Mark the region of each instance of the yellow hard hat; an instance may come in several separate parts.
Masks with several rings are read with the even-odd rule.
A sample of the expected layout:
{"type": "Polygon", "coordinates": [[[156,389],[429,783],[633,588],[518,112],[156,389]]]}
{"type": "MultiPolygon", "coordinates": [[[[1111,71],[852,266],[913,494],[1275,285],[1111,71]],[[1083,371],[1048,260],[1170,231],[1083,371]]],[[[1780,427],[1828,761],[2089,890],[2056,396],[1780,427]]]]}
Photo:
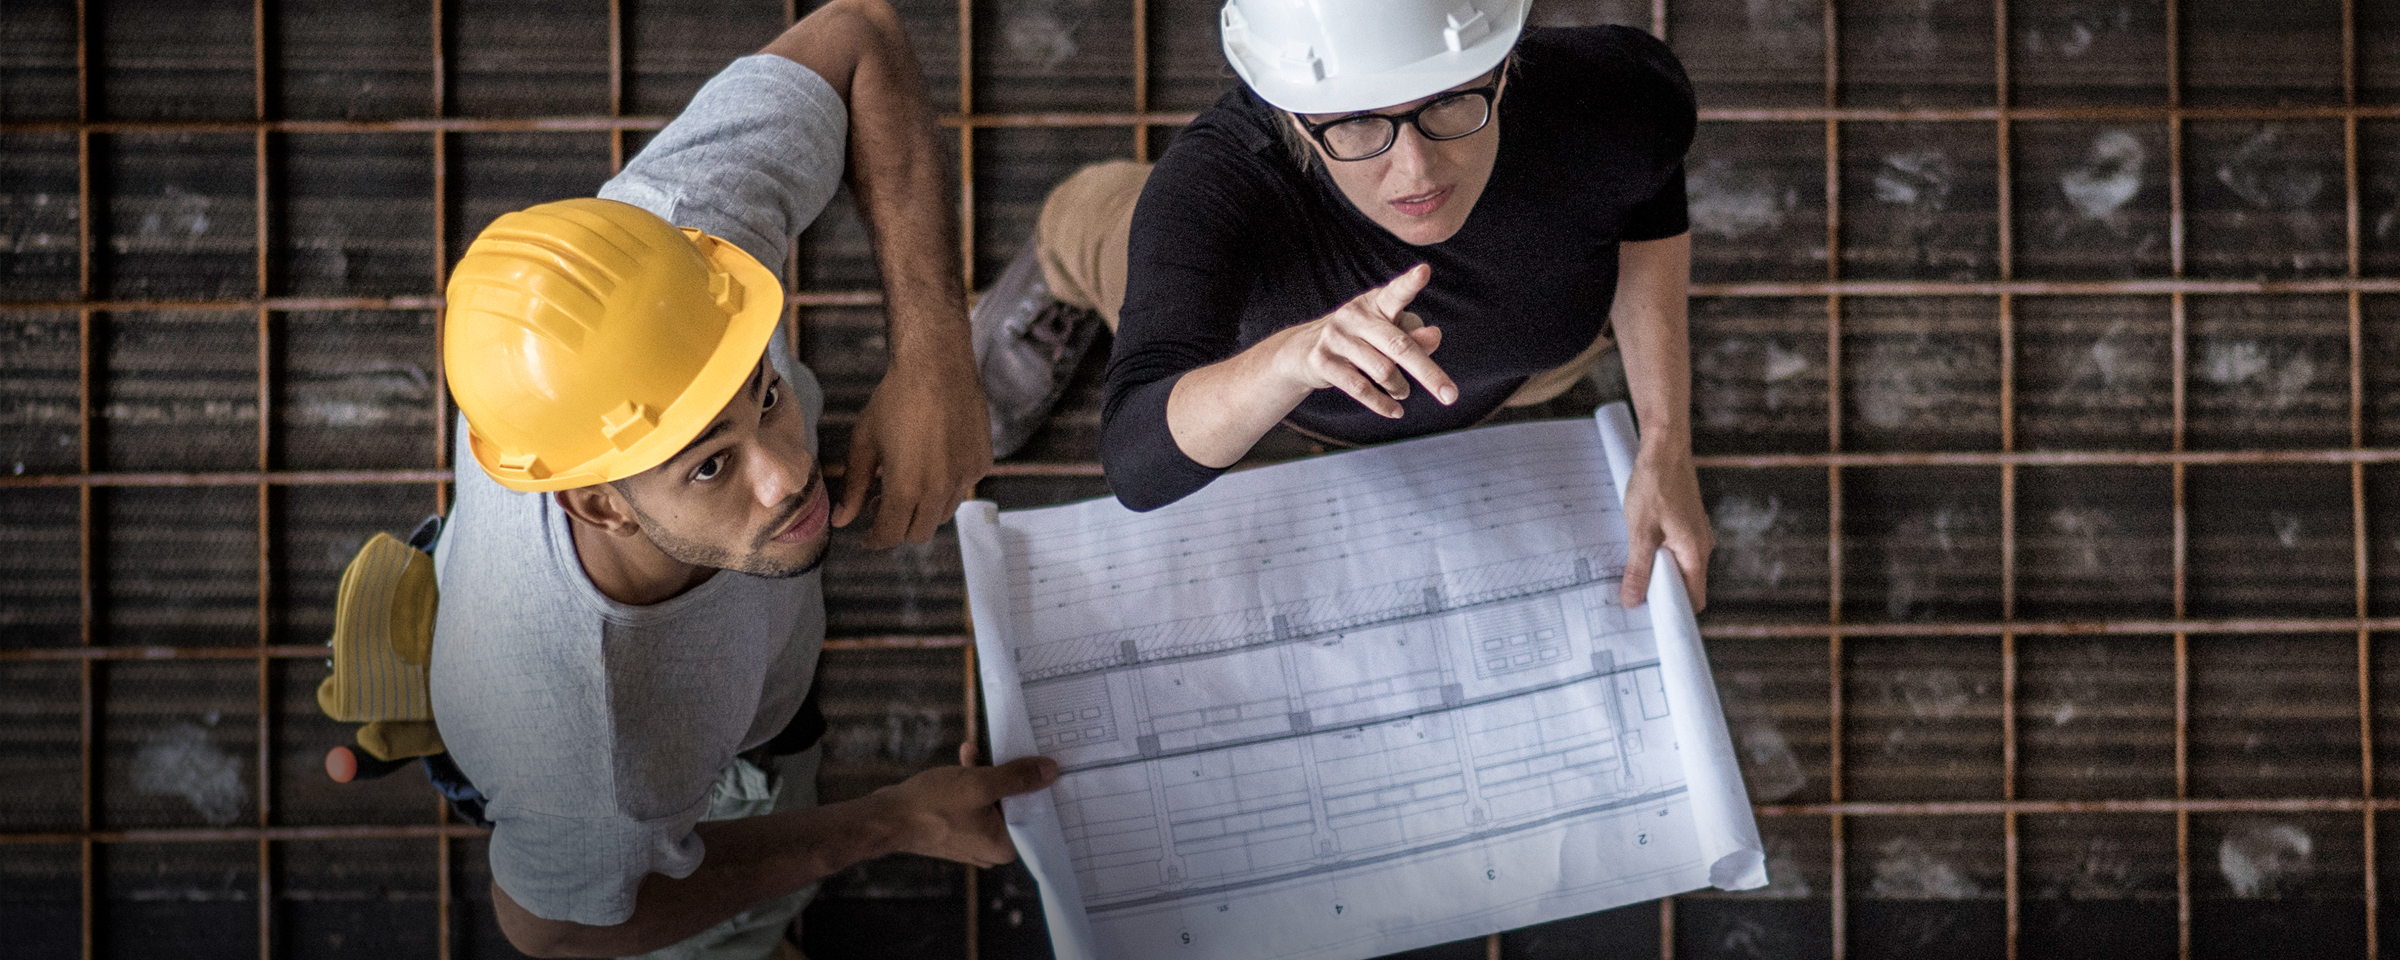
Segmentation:
{"type": "Polygon", "coordinates": [[[665,462],[697,436],[735,395],[759,363],[781,313],[782,289],[773,273],[735,245],[697,230],[679,229],[640,207],[593,197],[542,204],[499,217],[472,242],[448,281],[443,353],[450,388],[468,422],[470,448],[481,467],[504,487],[525,492],[569,489],[630,477],[665,462]]]}

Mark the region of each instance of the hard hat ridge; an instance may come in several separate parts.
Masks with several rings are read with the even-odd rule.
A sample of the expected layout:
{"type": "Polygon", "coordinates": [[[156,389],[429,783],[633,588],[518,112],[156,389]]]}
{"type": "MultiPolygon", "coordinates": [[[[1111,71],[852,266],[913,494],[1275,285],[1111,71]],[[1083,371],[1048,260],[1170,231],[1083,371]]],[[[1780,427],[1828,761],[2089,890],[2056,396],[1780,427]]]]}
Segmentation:
{"type": "Polygon", "coordinates": [[[461,259],[449,284],[444,353],[453,392],[469,422],[469,445],[488,475],[514,490],[555,490],[621,479],[663,463],[707,426],[756,368],[780,313],[781,287],[771,272],[736,246],[696,230],[676,228],[641,208],[593,197],[544,204],[505,215],[483,231],[461,259]]]}
{"type": "Polygon", "coordinates": [[[1227,0],[1220,12],[1221,41],[1226,57],[1253,92],[1274,106],[1294,113],[1340,113],[1379,109],[1424,97],[1489,72],[1503,60],[1522,32],[1530,0],[1227,0]]]}

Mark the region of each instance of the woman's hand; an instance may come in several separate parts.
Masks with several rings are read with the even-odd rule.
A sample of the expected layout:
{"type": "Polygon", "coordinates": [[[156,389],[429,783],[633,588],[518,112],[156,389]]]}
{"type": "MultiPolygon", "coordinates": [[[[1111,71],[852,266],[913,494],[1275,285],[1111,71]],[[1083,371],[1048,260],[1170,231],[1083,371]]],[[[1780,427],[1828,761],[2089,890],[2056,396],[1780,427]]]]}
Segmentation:
{"type": "Polygon", "coordinates": [[[1706,607],[1708,562],[1713,549],[1713,531],[1700,492],[1688,447],[1652,447],[1646,444],[1637,456],[1626,492],[1625,515],[1630,535],[1629,552],[1622,580],[1620,604],[1629,609],[1643,604],[1654,567],[1654,553],[1662,547],[1672,553],[1696,613],[1706,607]]]}
{"type": "Polygon", "coordinates": [[[1429,356],[1441,343],[1441,332],[1404,309],[1430,280],[1430,266],[1421,263],[1379,287],[1364,292],[1326,316],[1276,333],[1274,373],[1300,389],[1338,388],[1374,412],[1395,420],[1403,415],[1401,401],[1410,393],[1409,376],[1426,386],[1442,405],[1454,403],[1458,396],[1457,386],[1429,356]]]}

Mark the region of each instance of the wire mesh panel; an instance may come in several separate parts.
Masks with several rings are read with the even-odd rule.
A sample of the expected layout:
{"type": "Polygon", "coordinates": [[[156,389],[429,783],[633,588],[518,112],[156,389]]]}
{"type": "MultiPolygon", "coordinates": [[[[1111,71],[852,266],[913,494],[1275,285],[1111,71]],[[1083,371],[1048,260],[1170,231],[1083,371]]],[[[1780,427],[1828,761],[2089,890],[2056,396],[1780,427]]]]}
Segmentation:
{"type": "MultiPolygon", "coordinates": [[[[1686,165],[1694,239],[1692,425],[1718,544],[1703,631],[1769,852],[1767,889],[1700,894],[1416,952],[1410,957],[2377,956],[2400,880],[2390,776],[2375,757],[2400,731],[2400,291],[2400,15],[2390,3],[2202,0],[1536,0],[1536,25],[1626,24],[1664,34],[1692,74],[1703,121],[1686,165]]],[[[596,189],[728,59],[756,50],[812,3],[418,0],[362,7],[319,0],[12,0],[0,25],[0,936],[0,952],[41,956],[514,956],[493,920],[485,844],[408,775],[339,787],[323,780],[316,759],[347,734],[312,703],[340,565],[371,531],[401,531],[445,505],[453,424],[435,344],[446,266],[503,211],[596,189]]],[[[1151,158],[1234,81],[1217,50],[1215,0],[896,0],[941,117],[971,287],[987,282],[1025,244],[1048,187],[1090,161],[1151,158]]],[[[954,540],[872,553],[844,531],[827,568],[825,799],[846,799],[950,758],[977,725],[954,540]]],[[[1030,877],[895,856],[829,879],[805,924],[812,956],[1022,957],[1048,950],[1030,877]]],[[[823,450],[836,463],[888,358],[871,237],[846,192],[802,236],[793,257],[795,345],[827,387],[823,450]]],[[[982,489],[1009,508],[1106,495],[1096,462],[1102,339],[1046,427],[982,489]]],[[[1528,416],[1572,416],[1625,389],[1608,369],[1528,416]]],[[[1295,440],[1262,446],[1252,463],[1314,452],[1295,440]]]]}

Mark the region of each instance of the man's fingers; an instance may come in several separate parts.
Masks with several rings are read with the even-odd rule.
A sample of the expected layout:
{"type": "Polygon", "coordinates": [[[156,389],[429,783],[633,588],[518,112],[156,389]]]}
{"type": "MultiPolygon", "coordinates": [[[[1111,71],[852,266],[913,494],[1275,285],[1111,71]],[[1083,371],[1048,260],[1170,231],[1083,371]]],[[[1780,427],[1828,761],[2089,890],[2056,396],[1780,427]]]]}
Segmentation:
{"type": "Polygon", "coordinates": [[[1420,316],[1412,312],[1403,310],[1393,318],[1393,322],[1403,330],[1413,333],[1425,327],[1425,323],[1420,316]]]}
{"type": "Polygon", "coordinates": [[[894,491],[886,487],[876,509],[874,520],[866,538],[868,548],[879,550],[897,545],[910,530],[916,501],[904,493],[894,491]]]}
{"type": "Polygon", "coordinates": [[[926,543],[932,538],[941,523],[952,515],[956,503],[938,503],[928,500],[919,500],[916,505],[906,532],[907,541],[913,543],[926,543]]]}
{"type": "Polygon", "coordinates": [[[961,742],[959,749],[959,761],[961,766],[970,767],[979,766],[981,757],[977,745],[973,740],[961,742]]]}
{"type": "Polygon", "coordinates": [[[987,786],[992,790],[991,797],[995,801],[1001,797],[1026,793],[1046,787],[1056,780],[1059,770],[1057,762],[1047,757],[1034,756],[1022,758],[990,769],[985,775],[987,786]]]}
{"type": "Polygon", "coordinates": [[[858,517],[866,505],[868,492],[880,463],[879,452],[872,439],[872,431],[860,430],[853,438],[843,477],[841,496],[832,513],[831,522],[834,527],[846,527],[858,517]]]}
{"type": "Polygon", "coordinates": [[[1430,278],[1430,265],[1420,263],[1404,272],[1382,286],[1370,291],[1368,296],[1384,318],[1396,318],[1404,309],[1426,286],[1430,278]]]}
{"type": "Polygon", "coordinates": [[[1659,546],[1655,539],[1643,538],[1631,543],[1623,573],[1620,596],[1620,605],[1628,609],[1641,606],[1645,602],[1648,587],[1651,577],[1655,553],[1659,546]]]}

